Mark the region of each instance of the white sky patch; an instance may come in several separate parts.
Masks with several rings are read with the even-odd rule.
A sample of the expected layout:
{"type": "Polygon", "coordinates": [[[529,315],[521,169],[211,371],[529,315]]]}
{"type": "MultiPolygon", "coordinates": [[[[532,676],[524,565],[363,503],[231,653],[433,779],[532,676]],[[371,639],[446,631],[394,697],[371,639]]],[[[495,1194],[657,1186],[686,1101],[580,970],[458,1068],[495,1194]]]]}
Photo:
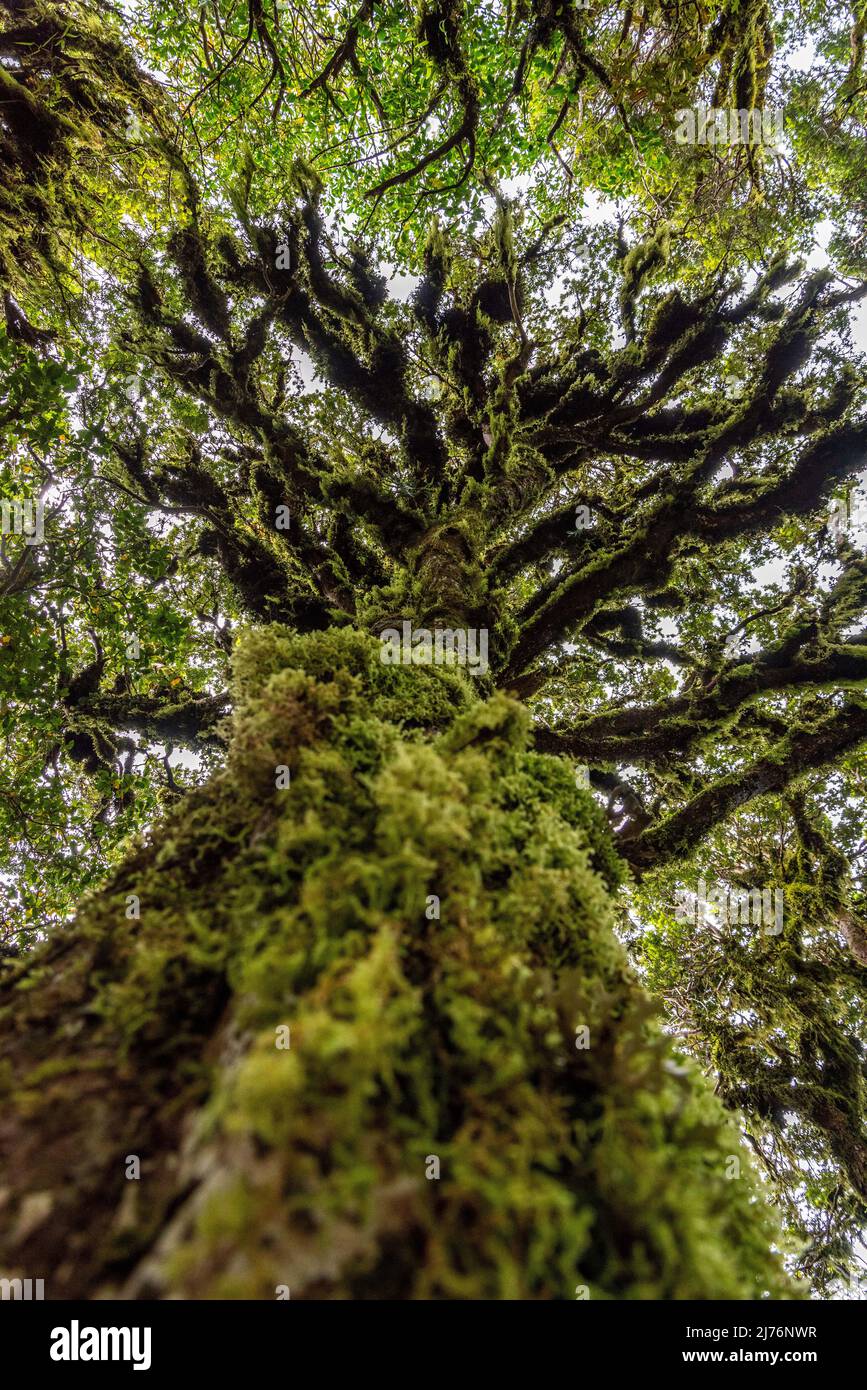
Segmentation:
{"type": "Polygon", "coordinates": [[[779,555],[758,566],[753,570],[752,576],[754,583],[763,588],[774,584],[782,585],[785,580],[787,561],[784,556],[779,555]]]}
{"type": "Polygon", "coordinates": [[[813,40],[808,37],[798,46],[782,54],[781,62],[792,70],[798,72],[809,72],[816,60],[816,49],[813,40]]]}
{"type": "MultiPolygon", "coordinates": [[[[519,174],[502,180],[499,185],[504,195],[510,199],[516,199],[525,195],[531,187],[531,177],[527,174],[519,174]]],[[[488,198],[485,203],[490,205],[492,212],[496,205],[493,198],[488,198]]]]}
{"type": "Polygon", "coordinates": [[[618,210],[617,204],[612,200],[603,197],[592,190],[585,190],[584,197],[583,221],[590,226],[599,225],[608,221],[616,221],[618,210]]]}
{"type": "MultiPolygon", "coordinates": [[[[201,767],[201,758],[199,754],[190,749],[176,748],[169,756],[168,762],[170,766],[179,768],[197,770],[201,767]]],[[[153,749],[159,757],[164,757],[166,752],[165,745],[155,744],[153,749]]]]}
{"type": "Polygon", "coordinates": [[[833,231],[833,224],[827,220],[823,220],[814,227],[814,243],[813,248],[806,260],[806,269],[811,270],[822,269],[829,264],[827,252],[829,241],[833,231]]]}
{"type": "Polygon", "coordinates": [[[304,350],[294,347],[291,354],[293,362],[297,369],[302,382],[309,391],[320,391],[324,385],[323,379],[319,376],[312,358],[304,350]]]}
{"type": "Polygon", "coordinates": [[[422,277],[403,273],[394,265],[382,267],[388,278],[388,293],[391,298],[402,303],[408,302],[420,284],[422,277]]]}

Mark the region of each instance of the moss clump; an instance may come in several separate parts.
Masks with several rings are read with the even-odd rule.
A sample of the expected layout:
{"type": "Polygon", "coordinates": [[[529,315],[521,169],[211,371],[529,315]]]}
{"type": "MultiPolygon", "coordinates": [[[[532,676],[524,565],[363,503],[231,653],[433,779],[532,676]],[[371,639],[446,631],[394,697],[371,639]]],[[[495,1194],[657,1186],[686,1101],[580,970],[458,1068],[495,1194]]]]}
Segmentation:
{"type": "Polygon", "coordinates": [[[460,672],[382,666],[375,640],[349,630],[301,638],[276,629],[251,635],[238,653],[233,734],[227,771],[185,802],[47,953],[15,974],[2,992],[0,1057],[15,1064],[6,1122],[12,1216],[0,1241],[0,1264],[52,1268],[56,1293],[269,1298],[283,1284],[297,1297],[574,1298],[577,1285],[602,1298],[749,1298],[789,1291],[774,1255],[771,1220],[733,1126],[703,1082],[677,1063],[612,931],[611,892],[621,873],[596,807],[560,761],[527,751],[528,724],[520,706],[500,695],[482,704],[460,672]],[[14,1213],[33,1191],[50,1192],[50,1219],[17,1240],[14,1213]],[[127,1153],[142,1155],[142,1180],[132,1200],[122,1167],[127,1153]],[[123,920],[127,894],[140,896],[140,919],[123,920]],[[275,765],[291,767],[290,786],[275,786],[275,765]],[[56,1136],[61,1156],[30,1140],[56,1136]],[[42,968],[37,988],[26,989],[28,972],[42,968]],[[745,1175],[730,1181],[732,1155],[745,1175]]]}

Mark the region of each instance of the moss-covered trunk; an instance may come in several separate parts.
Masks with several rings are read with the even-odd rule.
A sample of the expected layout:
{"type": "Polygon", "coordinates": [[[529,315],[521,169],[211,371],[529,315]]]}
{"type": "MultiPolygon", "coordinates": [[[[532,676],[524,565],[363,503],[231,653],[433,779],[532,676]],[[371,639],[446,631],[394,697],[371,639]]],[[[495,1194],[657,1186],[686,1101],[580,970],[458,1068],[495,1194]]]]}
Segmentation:
{"type": "Polygon", "coordinates": [[[613,934],[611,898],[620,871],[595,805],[562,760],[529,752],[524,710],[500,695],[479,703],[468,678],[452,670],[382,666],[374,640],[349,632],[300,639],[272,628],[248,638],[238,658],[235,723],[227,770],[184,802],[44,950],[6,972],[0,999],[0,1273],[45,1278],[47,1296],[273,1297],[281,1285],[295,1297],[496,1297],[746,1298],[788,1291],[769,1249],[774,1233],[736,1133],[707,1087],[676,1062],[613,934]]]}

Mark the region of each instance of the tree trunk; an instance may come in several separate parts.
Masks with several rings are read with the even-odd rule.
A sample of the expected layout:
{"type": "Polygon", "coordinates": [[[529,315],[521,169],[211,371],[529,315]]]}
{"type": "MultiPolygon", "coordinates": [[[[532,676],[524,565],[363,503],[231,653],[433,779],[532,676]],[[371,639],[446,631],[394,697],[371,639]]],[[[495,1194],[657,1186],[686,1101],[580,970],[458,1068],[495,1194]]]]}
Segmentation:
{"type": "Polygon", "coordinates": [[[528,751],[528,719],[521,706],[499,694],[480,702],[467,675],[451,668],[383,666],[376,641],[346,629],[302,638],[272,627],[246,637],[236,660],[235,715],[227,770],[186,799],[41,951],[5,969],[0,997],[0,1272],[45,1279],[47,1297],[273,1298],[277,1296],[340,1298],[743,1298],[792,1295],[770,1246],[780,1239],[734,1127],[702,1079],[676,1061],[613,931],[613,893],[622,874],[597,807],[564,760],[528,751]]]}

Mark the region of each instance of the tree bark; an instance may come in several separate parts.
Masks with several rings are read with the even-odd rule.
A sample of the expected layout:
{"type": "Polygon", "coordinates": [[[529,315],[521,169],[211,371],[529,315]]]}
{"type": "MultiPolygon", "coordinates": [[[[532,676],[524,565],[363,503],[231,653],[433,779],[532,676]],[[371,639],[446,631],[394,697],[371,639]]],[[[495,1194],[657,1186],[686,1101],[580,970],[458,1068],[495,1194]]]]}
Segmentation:
{"type": "Polygon", "coordinates": [[[113,879],[35,954],[5,967],[0,990],[0,1271],[45,1279],[47,1297],[274,1298],[282,1286],[295,1298],[745,1298],[793,1295],[771,1246],[781,1238],[733,1123],[699,1075],[676,1059],[613,931],[614,895],[623,874],[597,807],[565,760],[531,750],[527,713],[502,693],[480,701],[468,676],[452,668],[383,666],[376,641],[349,629],[300,637],[273,626],[246,637],[237,655],[228,766],[133,849],[113,879]]]}

